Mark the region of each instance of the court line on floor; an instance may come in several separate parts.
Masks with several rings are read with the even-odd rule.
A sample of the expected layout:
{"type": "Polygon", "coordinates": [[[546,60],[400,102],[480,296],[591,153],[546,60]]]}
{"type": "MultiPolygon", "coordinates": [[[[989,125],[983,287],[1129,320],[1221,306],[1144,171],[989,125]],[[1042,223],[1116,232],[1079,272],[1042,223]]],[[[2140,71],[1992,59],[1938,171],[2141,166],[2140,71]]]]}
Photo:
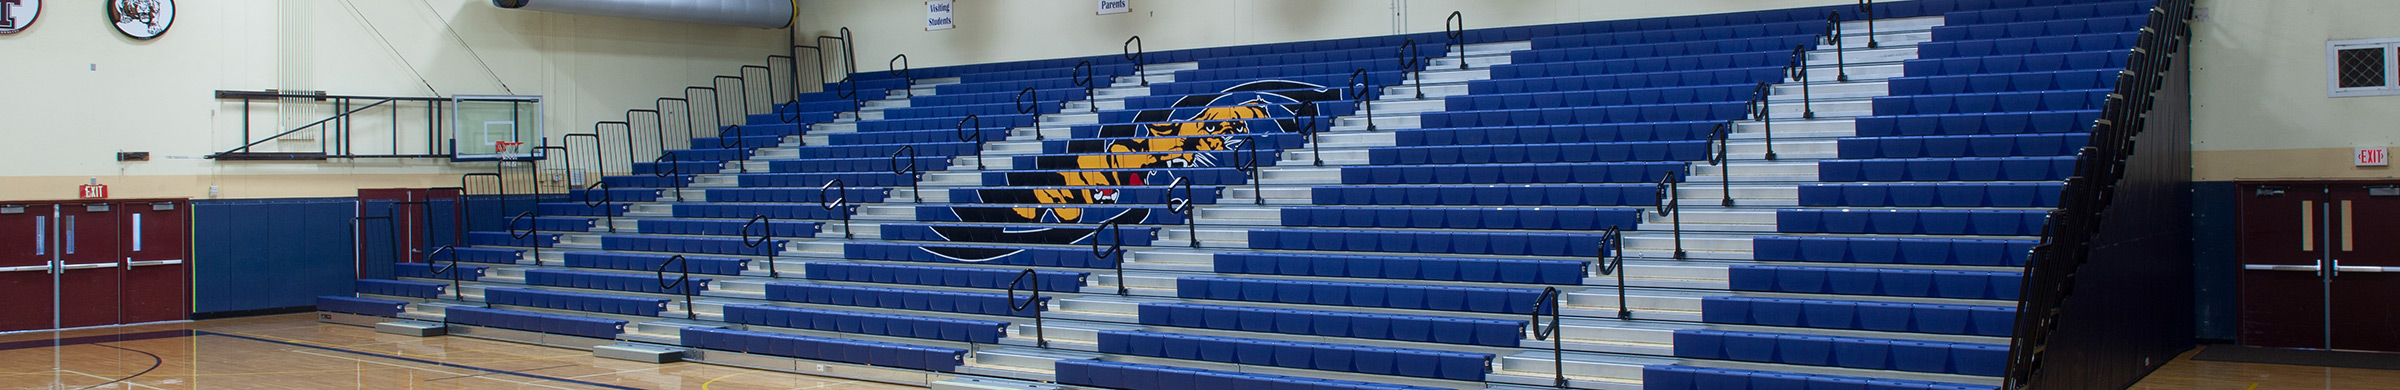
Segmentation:
{"type": "Polygon", "coordinates": [[[156,355],[148,352],[109,345],[102,343],[93,343],[92,345],[133,352],[140,353],[149,357],[153,360],[151,366],[131,375],[122,378],[118,378],[106,383],[85,387],[79,390],[95,388],[106,385],[121,382],[138,385],[132,382],[124,382],[130,379],[150,373],[163,365],[163,359],[156,355]]]}
{"type": "Polygon", "coordinates": [[[166,338],[188,337],[192,335],[194,331],[188,330],[166,330],[159,331],[71,337],[65,338],[31,340],[0,343],[0,351],[20,349],[102,343],[109,342],[142,340],[166,338]]]}
{"type": "Polygon", "coordinates": [[[192,331],[196,335],[204,335],[234,338],[304,348],[321,350],[404,361],[446,367],[495,372],[506,375],[619,390],[642,390],[636,388],[534,374],[529,374],[415,358],[405,357],[379,353],[332,348],[248,336],[201,331],[192,331]]]}
{"type": "MultiPolygon", "coordinates": [[[[115,383],[121,382],[131,386],[153,389],[165,390],[158,387],[132,382],[123,382],[125,380],[133,377],[127,377],[113,380],[109,382],[78,388],[78,390],[91,389],[115,383]]],[[[94,374],[71,370],[62,370],[57,371],[90,377],[98,379],[111,379],[111,378],[94,374]]]]}
{"type": "MultiPolygon", "coordinates": [[[[452,375],[466,375],[461,373],[444,370],[439,370],[428,367],[415,367],[386,362],[374,361],[351,357],[331,355],[304,350],[290,350],[284,352],[313,356],[352,361],[364,364],[371,364],[402,368],[407,370],[452,375]]],[[[476,377],[482,379],[526,386],[534,386],[557,389],[566,389],[568,388],[541,383],[516,381],[494,377],[476,377]]]]}

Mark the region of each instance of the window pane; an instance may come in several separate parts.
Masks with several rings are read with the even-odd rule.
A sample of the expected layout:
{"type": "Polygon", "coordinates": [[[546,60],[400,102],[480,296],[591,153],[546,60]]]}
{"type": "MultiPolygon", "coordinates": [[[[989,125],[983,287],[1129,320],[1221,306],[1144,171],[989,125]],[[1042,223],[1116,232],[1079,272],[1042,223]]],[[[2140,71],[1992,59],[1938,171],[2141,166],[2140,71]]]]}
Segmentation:
{"type": "Polygon", "coordinates": [[[2339,50],[2337,56],[2339,63],[2339,88],[2381,87],[2386,85],[2386,48],[2364,48],[2339,50]]]}

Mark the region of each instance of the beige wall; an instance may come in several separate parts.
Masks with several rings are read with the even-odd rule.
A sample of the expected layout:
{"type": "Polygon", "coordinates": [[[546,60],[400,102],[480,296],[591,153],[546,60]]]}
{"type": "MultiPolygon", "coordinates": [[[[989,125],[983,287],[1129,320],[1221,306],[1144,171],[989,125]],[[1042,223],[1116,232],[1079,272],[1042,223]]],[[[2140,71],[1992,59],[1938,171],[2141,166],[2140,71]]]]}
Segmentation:
{"type": "Polygon", "coordinates": [[[2327,98],[2326,41],[2400,37],[2400,23],[2394,23],[2390,16],[2400,13],[2400,2],[2385,0],[2203,0],[2206,18],[2195,22],[2193,49],[2195,179],[2205,181],[2338,178],[2352,179],[2396,177],[2394,171],[2385,167],[2352,167],[2349,157],[2353,147],[2400,146],[2400,96],[2327,98]]]}
{"type": "MultiPolygon", "coordinates": [[[[780,51],[788,30],[718,27],[496,9],[482,0],[372,1],[266,0],[183,1],[171,31],[154,41],[135,41],[112,31],[97,2],[51,1],[34,28],[0,39],[0,123],[0,199],[68,199],[89,177],[111,185],[114,197],[207,197],[208,186],[220,186],[224,197],[341,196],[361,187],[456,185],[456,168],[440,161],[218,162],[197,157],[240,145],[240,106],[212,98],[213,90],[305,89],[356,95],[419,96],[508,93],[545,96],[551,135],[589,131],[594,121],[621,118],[625,109],[650,105],[653,99],[675,93],[780,51]],[[113,158],[116,151],[152,152],[153,161],[119,163],[113,158]]],[[[254,132],[269,133],[324,117],[322,107],[289,107],[291,118],[279,118],[273,107],[256,108],[254,132]]],[[[388,122],[367,117],[357,127],[388,132],[388,122]]],[[[358,149],[384,147],[381,139],[361,139],[358,149]]]]}

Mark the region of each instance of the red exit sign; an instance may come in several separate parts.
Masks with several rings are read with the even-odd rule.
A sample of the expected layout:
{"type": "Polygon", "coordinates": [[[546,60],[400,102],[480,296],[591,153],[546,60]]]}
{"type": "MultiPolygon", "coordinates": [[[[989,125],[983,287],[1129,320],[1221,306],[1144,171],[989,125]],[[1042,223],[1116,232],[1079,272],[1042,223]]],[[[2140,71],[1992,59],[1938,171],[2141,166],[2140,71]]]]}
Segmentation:
{"type": "Polygon", "coordinates": [[[97,184],[79,185],[79,198],[88,199],[103,199],[108,197],[107,185],[97,184]]]}
{"type": "Polygon", "coordinates": [[[2387,148],[2379,147],[2361,147],[2355,148],[2354,157],[2354,166],[2389,166],[2387,148]]]}

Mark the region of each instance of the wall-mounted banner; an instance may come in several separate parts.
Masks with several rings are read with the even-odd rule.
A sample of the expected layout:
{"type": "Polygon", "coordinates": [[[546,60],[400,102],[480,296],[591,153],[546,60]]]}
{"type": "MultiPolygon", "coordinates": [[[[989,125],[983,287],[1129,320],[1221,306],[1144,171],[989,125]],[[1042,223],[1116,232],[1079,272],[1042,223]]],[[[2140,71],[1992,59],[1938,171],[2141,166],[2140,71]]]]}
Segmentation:
{"type": "Polygon", "coordinates": [[[30,27],[36,19],[41,9],[41,0],[0,0],[0,34],[13,34],[30,27]]]}
{"type": "Polygon", "coordinates": [[[926,20],[926,30],[931,31],[951,29],[955,27],[952,10],[953,0],[928,0],[926,4],[927,15],[926,20]]]}
{"type": "Polygon", "coordinates": [[[1097,0],[1097,5],[1096,14],[1101,15],[1127,13],[1131,11],[1130,0],[1097,0]]]}

